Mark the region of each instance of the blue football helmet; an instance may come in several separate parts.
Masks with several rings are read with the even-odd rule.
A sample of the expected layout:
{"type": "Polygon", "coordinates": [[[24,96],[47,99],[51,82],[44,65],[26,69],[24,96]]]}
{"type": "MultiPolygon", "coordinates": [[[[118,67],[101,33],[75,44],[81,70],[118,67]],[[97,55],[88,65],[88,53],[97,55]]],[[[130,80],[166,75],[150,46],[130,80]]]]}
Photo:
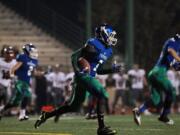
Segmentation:
{"type": "Polygon", "coordinates": [[[35,44],[34,46],[31,42],[30,44],[25,44],[22,48],[24,53],[26,54],[30,57],[34,59],[37,59],[38,57],[38,51],[36,47],[35,48],[35,44]]]}
{"type": "Polygon", "coordinates": [[[95,33],[96,38],[100,39],[100,40],[109,46],[113,46],[111,45],[115,46],[117,43],[117,38],[115,38],[116,32],[112,27],[106,24],[102,24],[104,25],[101,25],[97,27],[96,26],[95,33]]]}

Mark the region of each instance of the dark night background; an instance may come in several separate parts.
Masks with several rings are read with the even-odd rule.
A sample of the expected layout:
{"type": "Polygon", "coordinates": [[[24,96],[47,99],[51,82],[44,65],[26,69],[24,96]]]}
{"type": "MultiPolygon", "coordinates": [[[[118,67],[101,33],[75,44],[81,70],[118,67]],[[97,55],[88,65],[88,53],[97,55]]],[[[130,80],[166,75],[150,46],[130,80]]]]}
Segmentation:
{"type": "MultiPolygon", "coordinates": [[[[180,0],[149,0],[147,1],[141,0],[134,1],[134,63],[140,63],[141,67],[145,68],[149,70],[155,63],[160,53],[162,46],[166,39],[174,35],[175,33],[180,32],[180,0]]],[[[8,5],[14,8],[18,12],[29,19],[33,21],[39,25],[46,28],[49,32],[53,33],[58,38],[71,41],[68,37],[72,36],[67,32],[61,33],[57,29],[61,28],[58,22],[60,19],[55,23],[57,26],[53,32],[52,31],[54,23],[50,22],[52,18],[47,15],[45,20],[43,20],[43,23],[39,23],[39,19],[42,15],[39,14],[39,18],[37,17],[41,5],[47,7],[58,15],[62,16],[70,21],[74,28],[74,25],[81,29],[82,35],[75,37],[81,40],[80,44],[85,42],[86,14],[86,0],[23,0],[0,0],[8,5]],[[64,37],[62,36],[67,35],[64,37]]],[[[127,30],[126,25],[126,10],[125,1],[121,0],[92,0],[92,32],[96,25],[101,23],[106,22],[113,25],[118,33],[118,37],[119,41],[115,53],[124,56],[125,54],[125,48],[126,44],[125,39],[125,34],[127,30]]],[[[76,41],[72,39],[71,45],[76,46],[73,48],[79,48],[76,45],[76,41]]],[[[77,35],[79,33],[76,29],[77,35]]]]}

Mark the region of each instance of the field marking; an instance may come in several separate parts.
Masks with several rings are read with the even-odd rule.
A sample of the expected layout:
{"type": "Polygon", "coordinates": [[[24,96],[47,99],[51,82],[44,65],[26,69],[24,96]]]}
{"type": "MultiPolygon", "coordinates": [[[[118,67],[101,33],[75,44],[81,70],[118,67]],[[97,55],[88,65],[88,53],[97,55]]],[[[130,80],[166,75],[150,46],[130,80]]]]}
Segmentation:
{"type": "MultiPolygon", "coordinates": [[[[62,117],[59,119],[66,120],[70,120],[79,119],[83,119],[83,117],[81,118],[72,117],[66,116],[68,117],[62,117]]],[[[39,118],[35,118],[33,117],[28,119],[31,121],[34,121],[38,119],[39,118]]],[[[48,119],[51,120],[53,120],[53,118],[48,119]]]]}
{"type": "Polygon", "coordinates": [[[0,132],[0,134],[7,135],[5,134],[18,135],[71,135],[73,134],[68,134],[54,133],[41,133],[35,132],[37,133],[33,132],[0,132]]]}
{"type": "Polygon", "coordinates": [[[127,128],[123,128],[119,130],[130,131],[157,131],[161,132],[162,131],[166,131],[163,129],[157,129],[153,128],[145,129],[141,129],[127,128]]]}
{"type": "MultiPolygon", "coordinates": [[[[112,128],[118,129],[119,128],[120,130],[129,131],[127,130],[132,131],[161,131],[159,132],[164,131],[166,130],[162,129],[158,129],[154,128],[144,129],[145,128],[140,129],[130,128],[125,128],[114,127],[112,128]]],[[[94,129],[98,129],[96,128],[81,128],[87,130],[94,129]]]]}

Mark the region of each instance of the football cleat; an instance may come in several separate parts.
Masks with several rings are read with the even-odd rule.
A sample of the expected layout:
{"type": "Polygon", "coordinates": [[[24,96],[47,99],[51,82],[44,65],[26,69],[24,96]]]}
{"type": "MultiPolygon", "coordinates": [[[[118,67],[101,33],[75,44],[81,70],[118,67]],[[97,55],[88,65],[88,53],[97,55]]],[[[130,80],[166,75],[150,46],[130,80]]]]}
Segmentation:
{"type": "Polygon", "coordinates": [[[25,115],[26,116],[21,116],[19,117],[19,121],[22,121],[30,119],[29,118],[29,116],[25,115]]]}
{"type": "Polygon", "coordinates": [[[159,117],[158,119],[159,121],[164,123],[168,125],[174,125],[174,121],[173,120],[168,118],[169,117],[159,117]]]}
{"type": "Polygon", "coordinates": [[[106,127],[102,128],[98,128],[97,133],[97,135],[113,135],[117,134],[117,131],[115,130],[110,129],[110,127],[106,127]]]}
{"type": "Polygon", "coordinates": [[[134,122],[139,126],[141,125],[141,117],[139,111],[139,109],[137,107],[132,110],[134,118],[134,122]]]}
{"type": "Polygon", "coordinates": [[[44,123],[47,119],[46,114],[47,116],[47,112],[42,112],[39,118],[35,123],[34,126],[36,129],[39,128],[40,125],[44,123]]]}

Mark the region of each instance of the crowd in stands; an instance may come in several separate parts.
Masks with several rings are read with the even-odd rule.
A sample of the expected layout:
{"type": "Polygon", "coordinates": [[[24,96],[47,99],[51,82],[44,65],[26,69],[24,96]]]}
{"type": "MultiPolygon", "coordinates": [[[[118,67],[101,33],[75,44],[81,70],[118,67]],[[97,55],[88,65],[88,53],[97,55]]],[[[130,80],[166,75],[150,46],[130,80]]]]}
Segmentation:
{"type": "MultiPolygon", "coordinates": [[[[136,106],[139,106],[145,99],[149,97],[149,86],[147,80],[147,72],[143,69],[139,68],[139,64],[134,64],[133,68],[125,72],[118,73],[109,75],[97,75],[97,78],[108,91],[111,98],[105,104],[107,114],[123,114],[130,113],[131,109],[136,106]]],[[[29,101],[29,113],[36,114],[40,114],[41,110],[50,111],[56,107],[61,105],[70,98],[72,90],[73,77],[74,75],[73,71],[66,73],[62,71],[63,67],[57,64],[57,65],[45,67],[38,67],[35,75],[31,81],[31,90],[32,94],[31,101],[29,101]]],[[[180,113],[180,72],[176,72],[172,69],[170,69],[167,74],[168,78],[176,89],[176,93],[177,97],[173,109],[174,113],[180,113]]],[[[0,80],[0,108],[9,100],[14,91],[14,87],[13,82],[17,80],[14,79],[10,88],[9,88],[4,91],[4,85],[3,87],[0,80]]],[[[81,113],[87,113],[88,103],[89,99],[87,95],[87,99],[82,108],[81,113]]],[[[151,110],[145,114],[150,114],[150,112],[156,112],[160,110],[151,110]]],[[[13,113],[18,112],[16,108],[13,113]]],[[[91,99],[92,101],[96,99],[91,99]]]]}

